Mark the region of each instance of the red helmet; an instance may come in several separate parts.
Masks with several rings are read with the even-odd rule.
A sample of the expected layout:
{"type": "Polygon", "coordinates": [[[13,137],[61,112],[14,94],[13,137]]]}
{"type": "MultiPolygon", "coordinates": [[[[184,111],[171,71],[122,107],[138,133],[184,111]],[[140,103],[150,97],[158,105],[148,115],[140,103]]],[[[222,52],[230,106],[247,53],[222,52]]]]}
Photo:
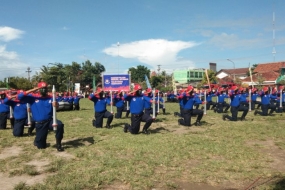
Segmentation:
{"type": "Polygon", "coordinates": [[[99,88],[96,89],[96,92],[99,93],[103,91],[103,89],[99,87],[99,88]]]}
{"type": "Polygon", "coordinates": [[[143,88],[138,84],[137,83],[134,87],[134,89],[135,91],[140,90],[143,88]]]}
{"type": "Polygon", "coordinates": [[[284,86],[282,85],[281,86],[280,85],[278,89],[280,90],[283,90],[284,88],[284,86]]]}
{"type": "Polygon", "coordinates": [[[153,91],[149,88],[147,88],[145,92],[147,94],[151,93],[153,91]]]}
{"type": "Polygon", "coordinates": [[[262,91],[263,90],[265,92],[266,92],[270,89],[267,87],[263,87],[262,91]]]}
{"type": "Polygon", "coordinates": [[[256,92],[258,89],[257,88],[253,88],[252,91],[252,92],[256,92]]]}
{"type": "Polygon", "coordinates": [[[220,89],[219,87],[219,92],[225,91],[225,90],[222,86],[220,89]]]}
{"type": "Polygon", "coordinates": [[[43,82],[39,82],[38,85],[39,88],[47,87],[47,83],[43,82]]]}
{"type": "Polygon", "coordinates": [[[238,90],[238,86],[233,86],[232,85],[231,90],[235,90],[233,91],[238,90]]]}
{"type": "Polygon", "coordinates": [[[5,91],[0,91],[0,94],[5,94],[5,91]]]}
{"type": "Polygon", "coordinates": [[[193,86],[190,85],[188,86],[186,91],[189,92],[193,90],[194,89],[193,86]]]}

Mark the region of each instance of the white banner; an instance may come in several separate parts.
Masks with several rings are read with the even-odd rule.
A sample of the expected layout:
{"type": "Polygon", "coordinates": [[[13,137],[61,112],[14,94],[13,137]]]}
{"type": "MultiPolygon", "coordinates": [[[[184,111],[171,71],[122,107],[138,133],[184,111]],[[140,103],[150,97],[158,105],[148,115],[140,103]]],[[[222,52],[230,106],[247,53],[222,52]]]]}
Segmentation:
{"type": "Polygon", "coordinates": [[[80,93],[80,83],[75,83],[75,87],[74,92],[79,93],[80,93]]]}

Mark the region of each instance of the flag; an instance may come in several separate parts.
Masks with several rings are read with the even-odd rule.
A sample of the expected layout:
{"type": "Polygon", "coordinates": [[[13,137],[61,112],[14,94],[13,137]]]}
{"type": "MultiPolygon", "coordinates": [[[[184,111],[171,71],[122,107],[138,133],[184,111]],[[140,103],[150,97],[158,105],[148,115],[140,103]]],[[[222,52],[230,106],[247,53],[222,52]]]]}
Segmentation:
{"type": "Polygon", "coordinates": [[[149,81],[147,75],[145,75],[145,80],[148,88],[151,89],[152,89],[149,81]]]}

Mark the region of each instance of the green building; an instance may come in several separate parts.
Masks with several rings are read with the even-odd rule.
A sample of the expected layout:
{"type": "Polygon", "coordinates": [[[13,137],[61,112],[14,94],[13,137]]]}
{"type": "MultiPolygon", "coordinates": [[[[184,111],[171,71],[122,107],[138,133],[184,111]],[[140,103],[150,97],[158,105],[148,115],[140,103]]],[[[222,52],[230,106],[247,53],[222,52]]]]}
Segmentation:
{"type": "Polygon", "coordinates": [[[196,86],[196,84],[202,80],[205,72],[204,69],[187,69],[183,70],[177,70],[173,72],[173,86],[175,91],[178,89],[176,88],[187,86],[188,84],[192,84],[192,85],[196,86]]]}

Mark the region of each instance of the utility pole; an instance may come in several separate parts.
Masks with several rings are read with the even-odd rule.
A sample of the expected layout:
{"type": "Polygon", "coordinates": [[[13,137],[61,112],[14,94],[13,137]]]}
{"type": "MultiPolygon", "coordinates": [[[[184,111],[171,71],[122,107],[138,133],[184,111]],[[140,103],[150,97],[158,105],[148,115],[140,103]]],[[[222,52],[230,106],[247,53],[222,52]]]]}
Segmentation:
{"type": "Polygon", "coordinates": [[[160,66],[162,65],[157,65],[158,67],[157,72],[158,70],[158,76],[160,71],[160,66]]]}
{"type": "Polygon", "coordinates": [[[26,72],[28,73],[28,79],[30,82],[30,74],[32,71],[31,72],[30,67],[28,67],[26,72]]]}

